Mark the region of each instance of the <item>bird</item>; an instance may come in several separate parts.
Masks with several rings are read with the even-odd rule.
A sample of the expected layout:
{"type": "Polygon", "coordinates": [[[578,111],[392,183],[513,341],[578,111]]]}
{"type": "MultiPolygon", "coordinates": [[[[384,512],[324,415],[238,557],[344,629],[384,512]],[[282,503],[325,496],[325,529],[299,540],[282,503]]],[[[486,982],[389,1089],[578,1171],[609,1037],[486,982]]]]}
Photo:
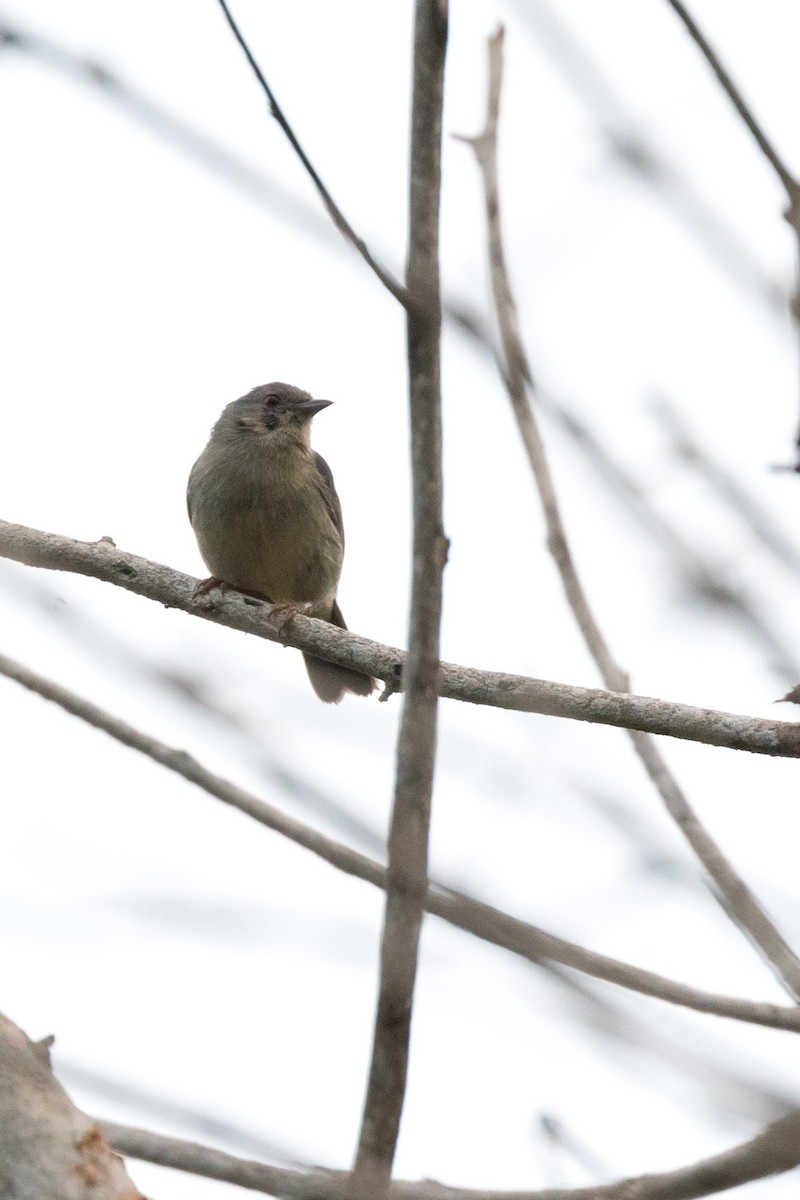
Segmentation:
{"type": "MultiPolygon", "coordinates": [[[[258,386],[225,407],[211,432],[209,442],[190,471],[187,492],[188,515],[203,559],[212,575],[198,590],[222,584],[262,598],[282,608],[289,617],[297,611],[347,629],[336,595],[345,551],[341,506],[329,465],[310,445],[311,418],[333,403],[287,383],[275,382],[258,386]]],[[[313,689],[323,702],[336,704],[348,692],[367,697],[377,685],[370,676],[304,653],[304,660],[313,689]]]]}

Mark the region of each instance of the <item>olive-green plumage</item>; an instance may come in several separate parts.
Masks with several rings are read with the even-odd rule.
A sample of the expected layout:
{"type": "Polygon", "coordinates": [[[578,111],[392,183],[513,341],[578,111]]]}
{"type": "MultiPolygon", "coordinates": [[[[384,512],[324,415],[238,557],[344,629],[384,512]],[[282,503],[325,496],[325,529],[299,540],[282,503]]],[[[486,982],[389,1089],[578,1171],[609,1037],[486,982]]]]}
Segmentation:
{"type": "MultiPolygon", "coordinates": [[[[288,384],[274,383],[260,386],[227,406],[212,430],[210,441],[190,472],[187,496],[189,515],[202,557],[214,577],[240,590],[258,594],[276,604],[306,605],[308,614],[346,629],[336,598],[344,551],[344,535],[340,505],[328,464],[310,446],[311,417],[330,404],[288,384]]],[[[320,699],[336,704],[347,691],[368,696],[376,684],[370,677],[304,654],[311,683],[320,699]]]]}

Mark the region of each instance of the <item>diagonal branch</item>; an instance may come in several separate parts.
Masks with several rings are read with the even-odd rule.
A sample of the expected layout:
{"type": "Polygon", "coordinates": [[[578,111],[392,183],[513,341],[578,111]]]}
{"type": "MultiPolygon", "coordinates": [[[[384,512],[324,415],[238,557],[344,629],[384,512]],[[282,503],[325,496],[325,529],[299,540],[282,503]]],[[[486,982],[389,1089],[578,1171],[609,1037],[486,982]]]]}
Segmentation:
{"type": "Polygon", "coordinates": [[[758,600],[733,574],[729,563],[708,558],[697,550],[683,532],[661,513],[637,478],[611,454],[578,412],[562,396],[556,397],[541,388],[537,388],[538,408],[557,422],[572,440],[588,466],[621,503],[626,517],[637,522],[669,557],[687,592],[701,596],[704,605],[740,629],[770,660],[781,679],[793,684],[800,676],[796,639],[784,636],[758,600]]]}
{"type": "MultiPolygon", "coordinates": [[[[544,511],[548,547],[558,567],[566,597],[585,642],[607,687],[616,692],[629,691],[629,678],[613,658],[596,621],[572,557],[544,447],[528,394],[532,377],[519,330],[517,314],[506,265],[501,230],[497,156],[497,138],[503,65],[503,28],[489,40],[489,77],[485,129],[477,137],[465,139],[473,148],[483,178],[492,287],[505,364],[505,383],[544,511]]],[[[667,809],[715,884],[715,894],[727,913],[761,953],[791,996],[800,999],[800,961],[750,890],[697,817],[651,737],[642,731],[629,731],[634,748],[667,809]]]]}
{"type": "MultiPolygon", "coordinates": [[[[549,1188],[533,1191],[500,1191],[451,1187],[430,1181],[392,1183],[389,1193],[390,1200],[695,1200],[794,1169],[800,1162],[800,1112],[795,1111],[763,1130],[752,1139],[722,1153],[675,1170],[623,1179],[609,1184],[575,1188],[549,1188]]],[[[348,1177],[344,1172],[318,1169],[306,1171],[290,1170],[239,1158],[215,1149],[139,1129],[103,1122],[100,1128],[120,1154],[290,1200],[349,1200],[348,1177]]]]}
{"type": "Polygon", "coordinates": [[[381,948],[379,988],[369,1075],[353,1176],[353,1195],[364,1200],[380,1200],[388,1191],[406,1089],[412,1005],[427,884],[428,842],[436,749],[439,682],[439,655],[443,575],[447,554],[443,514],[440,364],[441,310],[438,254],[441,175],[441,137],[448,10],[446,0],[417,0],[415,14],[410,160],[407,286],[413,301],[407,312],[407,351],[409,379],[413,522],[412,579],[408,658],[403,672],[404,700],[396,752],[395,790],[388,845],[387,890],[381,948]]]}
{"type": "MultiPolygon", "coordinates": [[[[312,206],[305,204],[275,180],[259,173],[205,133],[171,112],[123,79],[104,62],[78,54],[59,42],[29,31],[0,15],[0,50],[7,47],[29,55],[44,65],[92,88],[150,131],[262,205],[309,235],[330,242],[329,222],[312,206]]],[[[358,252],[389,290],[404,307],[410,302],[407,291],[390,270],[385,268],[344,218],[290,129],[288,135],[321,195],[335,227],[358,252]]],[[[452,294],[443,304],[444,316],[479,350],[492,351],[490,339],[468,301],[452,294]]],[[[289,124],[280,109],[283,130],[289,124]]]]}
{"type": "MultiPolygon", "coordinates": [[[[791,1032],[800,1032],[800,1009],[711,994],[576,945],[507,914],[487,904],[431,881],[425,899],[425,911],[469,933],[534,963],[548,960],[653,998],[706,1013],[791,1032]]],[[[386,888],[386,869],[382,864],[330,838],[224,778],[210,772],[188,753],[170,746],[119,719],[71,691],[39,675],[4,655],[0,655],[0,673],[130,748],[142,754],[240,812],[310,852],[338,870],[380,888],[386,888]]]]}
{"type": "Polygon", "coordinates": [[[218,0],[228,24],[245,55],[268,100],[270,112],[280,126],[313,183],[337,229],[354,248],[390,293],[408,310],[410,305],[409,291],[385,268],[373,256],[366,243],[355,231],[347,220],[303,149],[230,11],[226,0],[218,0]]]}
{"type": "Polygon", "coordinates": [[[800,192],[797,181],[786,166],[719,57],[681,0],[668,0],[669,4],[679,17],[709,65],[763,154],[773,168],[785,190],[790,206],[795,205],[800,197],[800,192]]]}
{"type": "MultiPolygon", "coordinates": [[[[748,489],[728,466],[701,442],[682,417],[677,407],[664,395],[656,395],[649,407],[668,437],[674,456],[693,469],[708,487],[743,524],[758,543],[765,548],[785,567],[797,576],[800,571],[800,552],[792,538],[788,537],[757,496],[748,489]]],[[[784,651],[781,656],[785,661],[788,656],[784,651]]]]}
{"type": "Polygon", "coordinates": [[[515,0],[516,18],[533,30],[547,49],[549,56],[583,102],[604,136],[608,138],[619,162],[653,191],[659,202],[665,205],[730,278],[758,295],[783,322],[788,300],[785,287],[767,275],[753,253],[732,230],[641,124],[640,120],[562,18],[567,6],[548,3],[543,0],[515,0]]]}
{"type": "MultiPolygon", "coordinates": [[[[270,604],[231,591],[217,600],[200,604],[194,599],[198,579],[117,548],[109,537],[88,543],[0,520],[0,556],[30,566],[73,573],[95,578],[196,617],[287,646],[291,646],[382,679],[395,690],[402,680],[405,652],[300,615],[290,624],[274,617],[270,604]]],[[[441,697],[469,703],[638,730],[756,754],[800,758],[800,724],[746,716],[664,700],[582,687],[500,672],[485,671],[456,664],[440,663],[439,690],[441,697]]]]}
{"type": "MultiPolygon", "coordinates": [[[[713,47],[681,0],[668,0],[706,60],[766,159],[778,177],[786,193],[787,201],[786,219],[792,227],[796,241],[796,285],[792,308],[792,314],[796,323],[800,317],[800,206],[800,183],[785,164],[747,103],[713,47]]],[[[800,448],[800,428],[795,439],[796,447],[800,448]]],[[[796,461],[791,470],[800,471],[800,461],[796,461]]]]}

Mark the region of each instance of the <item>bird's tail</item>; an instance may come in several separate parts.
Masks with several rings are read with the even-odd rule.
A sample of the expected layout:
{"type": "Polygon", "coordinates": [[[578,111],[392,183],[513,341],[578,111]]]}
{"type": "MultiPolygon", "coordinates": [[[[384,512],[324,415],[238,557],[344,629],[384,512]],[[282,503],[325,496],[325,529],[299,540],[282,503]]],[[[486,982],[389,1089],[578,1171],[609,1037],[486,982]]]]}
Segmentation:
{"type": "MultiPolygon", "coordinates": [[[[372,677],[304,653],[304,660],[312,686],[318,697],[325,703],[339,703],[347,691],[362,696],[369,696],[376,686],[376,682],[372,677]]],[[[347,627],[337,601],[334,601],[332,612],[329,620],[331,624],[343,629],[347,627]]]]}

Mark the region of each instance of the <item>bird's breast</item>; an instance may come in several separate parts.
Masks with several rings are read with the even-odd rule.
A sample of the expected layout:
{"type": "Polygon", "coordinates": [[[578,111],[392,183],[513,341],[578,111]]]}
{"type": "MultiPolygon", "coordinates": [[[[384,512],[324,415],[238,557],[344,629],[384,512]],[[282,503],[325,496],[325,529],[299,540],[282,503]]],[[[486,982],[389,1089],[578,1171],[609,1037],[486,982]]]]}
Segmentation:
{"type": "Polygon", "coordinates": [[[204,561],[213,575],[240,589],[261,594],[276,603],[293,601],[311,604],[314,615],[329,617],[337,587],[343,558],[343,543],[326,503],[316,468],[309,455],[300,453],[280,456],[213,453],[204,452],[193,469],[189,490],[191,520],[204,561]]]}

